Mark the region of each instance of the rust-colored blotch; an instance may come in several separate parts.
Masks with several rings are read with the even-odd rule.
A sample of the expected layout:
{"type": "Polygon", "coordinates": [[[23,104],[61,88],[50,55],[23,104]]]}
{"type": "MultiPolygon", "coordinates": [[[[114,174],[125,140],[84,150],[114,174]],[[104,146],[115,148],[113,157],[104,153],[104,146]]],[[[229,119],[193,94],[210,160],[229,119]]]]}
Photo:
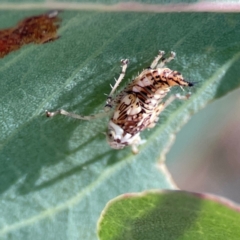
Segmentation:
{"type": "Polygon", "coordinates": [[[58,16],[59,11],[53,11],[37,16],[33,16],[25,19],[19,22],[16,27],[0,30],[0,58],[2,58],[9,53],[18,49],[25,44],[32,43],[41,44],[49,42],[58,39],[57,30],[59,27],[60,18],[58,16]]]}

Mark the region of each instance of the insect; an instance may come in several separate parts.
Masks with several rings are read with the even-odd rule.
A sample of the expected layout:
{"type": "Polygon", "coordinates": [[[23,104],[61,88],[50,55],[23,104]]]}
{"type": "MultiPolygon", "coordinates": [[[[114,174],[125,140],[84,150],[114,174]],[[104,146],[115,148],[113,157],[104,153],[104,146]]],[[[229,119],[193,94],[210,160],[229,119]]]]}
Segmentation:
{"type": "Polygon", "coordinates": [[[184,99],[189,97],[178,94],[170,97],[164,102],[164,98],[173,86],[178,86],[182,87],[186,86],[191,87],[193,83],[186,81],[180,73],[165,67],[165,64],[175,58],[176,53],[172,52],[169,58],[163,58],[165,52],[160,50],[158,56],[154,59],[149,68],[144,70],[122,91],[114,97],[115,92],[120,83],[123,79],[129,62],[128,59],[121,60],[122,66],[122,71],[106,100],[105,111],[95,115],[85,116],[79,115],[65,111],[63,109],[52,112],[46,111],[47,117],[52,117],[58,114],[65,115],[76,119],[89,120],[112,114],[108,124],[108,129],[106,133],[107,143],[114,149],[121,149],[127,146],[131,146],[133,153],[138,153],[138,146],[146,141],[141,140],[140,133],[147,128],[153,128],[159,119],[159,115],[175,98],[184,99]]]}

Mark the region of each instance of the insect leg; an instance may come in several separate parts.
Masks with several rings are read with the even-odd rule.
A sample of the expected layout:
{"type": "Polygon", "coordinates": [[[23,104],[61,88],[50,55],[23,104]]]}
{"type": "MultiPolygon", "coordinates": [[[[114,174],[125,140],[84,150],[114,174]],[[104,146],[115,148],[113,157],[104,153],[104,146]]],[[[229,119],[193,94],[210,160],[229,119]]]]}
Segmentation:
{"type": "Polygon", "coordinates": [[[155,57],[154,61],[151,63],[150,68],[154,69],[154,67],[155,69],[159,61],[163,56],[165,53],[164,51],[159,51],[159,53],[157,57],[155,57]]]}
{"type": "Polygon", "coordinates": [[[142,140],[139,134],[138,136],[134,142],[133,142],[131,146],[133,154],[138,154],[139,150],[138,151],[138,146],[143,144],[147,141],[146,140],[142,140]]]}
{"type": "Polygon", "coordinates": [[[162,60],[157,66],[157,68],[163,68],[167,62],[169,62],[175,58],[176,54],[176,53],[172,51],[170,57],[166,58],[167,59],[162,59],[162,60]]]}
{"type": "Polygon", "coordinates": [[[192,93],[189,93],[185,95],[177,94],[170,96],[164,104],[163,109],[162,107],[162,111],[168,106],[176,99],[184,100],[188,100],[191,94],[192,93]]]}
{"type": "Polygon", "coordinates": [[[119,78],[116,81],[114,86],[113,86],[111,91],[109,95],[108,96],[107,101],[106,99],[105,111],[110,111],[108,110],[112,108],[112,99],[113,101],[112,97],[113,95],[120,83],[123,79],[125,75],[128,63],[129,63],[129,60],[127,59],[123,60],[121,60],[122,66],[122,70],[120,76],[119,74],[119,78]]]}
{"type": "Polygon", "coordinates": [[[53,112],[47,111],[46,112],[46,116],[48,117],[52,117],[56,115],[64,115],[72,118],[84,120],[90,120],[99,118],[104,117],[110,113],[103,112],[93,115],[86,116],[80,115],[74,113],[68,112],[62,109],[59,110],[53,112]]]}
{"type": "Polygon", "coordinates": [[[160,113],[165,110],[165,108],[171,104],[175,99],[185,100],[189,99],[189,98],[191,94],[192,93],[188,93],[188,94],[184,96],[179,94],[173,95],[168,98],[166,102],[163,103],[163,102],[158,105],[155,111],[154,118],[153,117],[152,122],[147,128],[151,128],[155,127],[156,123],[158,122],[160,113]]]}

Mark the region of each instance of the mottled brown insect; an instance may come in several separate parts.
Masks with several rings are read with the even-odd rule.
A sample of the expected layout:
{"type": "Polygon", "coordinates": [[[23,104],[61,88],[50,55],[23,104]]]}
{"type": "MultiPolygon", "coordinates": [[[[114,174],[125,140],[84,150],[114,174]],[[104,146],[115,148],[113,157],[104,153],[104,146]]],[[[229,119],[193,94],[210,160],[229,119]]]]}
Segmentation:
{"type": "Polygon", "coordinates": [[[121,92],[117,96],[113,97],[113,95],[124,76],[126,71],[127,65],[129,61],[126,59],[121,61],[122,63],[122,71],[107,99],[105,107],[105,112],[90,116],[82,116],[67,112],[64,110],[60,110],[53,112],[46,111],[47,116],[50,117],[60,114],[79,119],[88,120],[100,117],[106,115],[106,113],[113,113],[108,125],[107,140],[107,141],[112,148],[117,149],[121,149],[127,146],[131,146],[134,153],[138,152],[137,147],[144,142],[140,137],[140,132],[147,128],[151,128],[155,126],[156,122],[158,121],[159,115],[175,98],[186,99],[187,96],[176,95],[170,97],[165,103],[163,100],[169,91],[171,87],[176,86],[184,87],[185,86],[193,86],[193,84],[185,80],[182,75],[178,72],[165,67],[165,63],[170,61],[175,58],[175,53],[171,51],[171,56],[166,59],[163,58],[164,52],[159,50],[159,53],[149,68],[144,70],[121,92]],[[113,108],[113,112],[109,111],[113,108]]]}

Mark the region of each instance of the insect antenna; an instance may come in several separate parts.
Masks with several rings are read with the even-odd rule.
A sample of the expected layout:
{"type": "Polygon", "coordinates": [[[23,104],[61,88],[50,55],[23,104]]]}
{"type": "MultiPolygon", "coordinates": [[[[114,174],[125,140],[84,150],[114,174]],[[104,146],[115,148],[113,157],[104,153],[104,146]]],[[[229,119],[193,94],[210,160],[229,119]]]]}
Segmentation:
{"type": "Polygon", "coordinates": [[[186,79],[186,81],[189,85],[187,86],[191,87],[194,86],[202,81],[198,81],[194,82],[188,81],[186,79]]]}

